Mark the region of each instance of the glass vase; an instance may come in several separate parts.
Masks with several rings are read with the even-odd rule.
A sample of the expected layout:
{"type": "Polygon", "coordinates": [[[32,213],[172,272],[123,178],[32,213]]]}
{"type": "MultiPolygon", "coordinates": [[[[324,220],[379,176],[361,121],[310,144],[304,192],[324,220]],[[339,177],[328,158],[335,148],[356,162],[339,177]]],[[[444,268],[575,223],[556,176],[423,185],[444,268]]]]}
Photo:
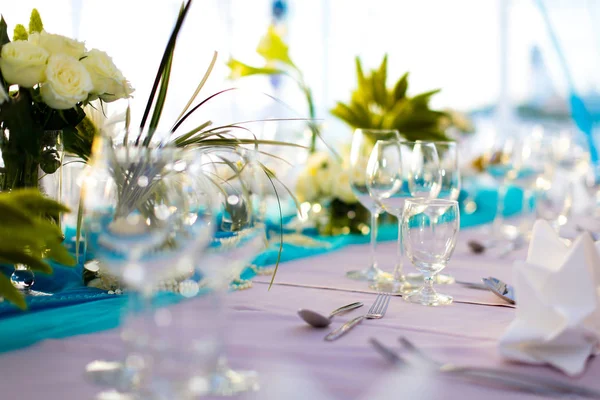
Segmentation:
{"type": "MultiPolygon", "coordinates": [[[[61,166],[63,162],[64,150],[61,130],[54,130],[50,131],[44,131],[40,139],[39,155],[36,157],[18,147],[16,139],[11,141],[10,137],[2,137],[2,150],[3,172],[0,176],[0,180],[2,191],[9,191],[22,188],[38,188],[43,194],[52,199],[60,202],[62,198],[62,187],[63,183],[61,166]]],[[[35,281],[35,275],[27,265],[21,264],[16,264],[15,269],[10,278],[13,286],[28,295],[38,296],[49,294],[31,289],[35,281]]],[[[45,216],[60,226],[60,214],[45,216]]]]}

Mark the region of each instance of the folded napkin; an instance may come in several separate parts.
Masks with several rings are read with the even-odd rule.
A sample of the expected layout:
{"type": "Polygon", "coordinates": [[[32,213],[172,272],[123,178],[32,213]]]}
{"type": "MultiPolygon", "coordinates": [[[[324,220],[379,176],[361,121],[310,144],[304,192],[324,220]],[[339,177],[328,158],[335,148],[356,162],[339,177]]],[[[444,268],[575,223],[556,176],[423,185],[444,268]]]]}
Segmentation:
{"type": "Polygon", "coordinates": [[[598,351],[600,339],[600,255],[593,240],[588,233],[581,234],[570,247],[564,243],[546,221],[537,221],[534,226],[530,245],[526,261],[515,262],[513,269],[513,282],[517,299],[516,317],[502,336],[499,343],[500,353],[509,359],[537,364],[549,364],[572,376],[583,372],[587,359],[598,351]]]}

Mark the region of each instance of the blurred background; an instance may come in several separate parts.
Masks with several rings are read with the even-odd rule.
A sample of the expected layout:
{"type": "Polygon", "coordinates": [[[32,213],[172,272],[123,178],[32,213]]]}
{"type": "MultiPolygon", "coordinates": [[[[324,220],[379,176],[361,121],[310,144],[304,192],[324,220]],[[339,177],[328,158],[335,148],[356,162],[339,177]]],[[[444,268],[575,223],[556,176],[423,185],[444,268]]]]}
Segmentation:
{"type": "MultiPolygon", "coordinates": [[[[568,82],[535,0],[423,0],[419,1],[399,0],[204,0],[194,3],[178,43],[169,95],[163,121],[174,120],[202,77],[215,49],[220,53],[217,64],[201,98],[227,87],[236,86],[250,89],[221,96],[202,111],[212,120],[234,121],[272,117],[307,117],[306,102],[295,85],[284,77],[259,76],[228,83],[226,62],[231,56],[260,66],[262,61],[254,49],[270,24],[275,24],[289,45],[291,57],[300,69],[313,92],[317,117],[323,120],[323,133],[327,140],[347,139],[351,129],[328,113],[337,101],[346,101],[356,84],[354,57],[361,56],[365,69],[377,68],[384,54],[388,53],[388,84],[392,84],[406,71],[410,72],[409,95],[440,88],[442,92],[432,98],[431,108],[459,110],[473,117],[478,138],[490,130],[501,131],[528,129],[536,123],[558,129],[571,126],[568,101],[568,82]],[[266,93],[283,101],[291,110],[261,94],[266,93]]],[[[180,0],[145,1],[138,0],[22,0],[18,2],[0,0],[0,8],[12,33],[15,23],[27,23],[31,7],[39,8],[47,31],[84,39],[88,48],[94,47],[107,51],[136,89],[131,103],[134,121],[140,118],[161,56],[181,4],[180,0]]],[[[576,88],[593,115],[600,109],[598,49],[600,45],[600,0],[543,0],[564,53],[576,88]]],[[[298,135],[304,128],[304,124],[288,122],[276,127],[256,125],[256,131],[277,130],[277,136],[298,135]]]]}

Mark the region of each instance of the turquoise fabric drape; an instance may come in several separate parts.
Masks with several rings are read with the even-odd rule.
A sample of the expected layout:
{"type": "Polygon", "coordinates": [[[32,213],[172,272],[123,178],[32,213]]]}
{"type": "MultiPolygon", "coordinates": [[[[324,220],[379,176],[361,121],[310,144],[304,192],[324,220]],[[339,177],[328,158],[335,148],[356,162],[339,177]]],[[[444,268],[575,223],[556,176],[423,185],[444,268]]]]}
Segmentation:
{"type": "MultiPolygon", "coordinates": [[[[82,266],[71,268],[55,265],[53,277],[41,274],[36,275],[36,290],[52,292],[54,296],[36,297],[28,298],[29,311],[23,312],[6,302],[0,304],[0,352],[9,351],[30,345],[45,339],[54,339],[106,330],[118,326],[122,308],[127,300],[127,296],[110,294],[100,290],[83,286],[81,277],[82,266]]],[[[353,235],[330,237],[317,236],[315,232],[305,232],[316,240],[326,242],[328,246],[306,247],[284,244],[280,262],[313,256],[340,249],[351,244],[368,243],[369,238],[365,236],[353,235]]],[[[493,189],[479,190],[474,199],[478,206],[477,211],[472,214],[461,213],[461,227],[469,227],[491,222],[495,214],[497,194],[493,189]]],[[[511,187],[507,194],[505,204],[505,215],[512,215],[520,211],[522,194],[520,190],[511,187]]],[[[275,264],[279,246],[274,244],[255,259],[254,264],[259,267],[275,264]]],[[[379,230],[378,241],[396,240],[397,235],[397,226],[383,225],[379,230]]],[[[156,301],[157,305],[167,305],[182,300],[181,296],[168,293],[161,293],[156,301]]],[[[251,279],[255,273],[248,268],[242,275],[242,279],[251,279]]],[[[4,273],[10,274],[10,268],[4,268],[4,273]]]]}

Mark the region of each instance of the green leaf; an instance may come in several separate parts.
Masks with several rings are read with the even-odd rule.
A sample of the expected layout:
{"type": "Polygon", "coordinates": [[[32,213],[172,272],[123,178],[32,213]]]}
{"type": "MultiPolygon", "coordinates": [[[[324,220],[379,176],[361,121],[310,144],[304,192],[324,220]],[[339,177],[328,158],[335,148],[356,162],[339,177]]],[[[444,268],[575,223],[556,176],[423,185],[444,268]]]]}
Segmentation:
{"type": "Polygon", "coordinates": [[[435,90],[429,91],[415,96],[411,99],[411,103],[412,101],[414,107],[417,108],[421,107],[424,108],[428,108],[429,101],[431,97],[432,96],[440,92],[441,90],[442,89],[437,89],[435,90]]]}
{"type": "Polygon", "coordinates": [[[3,17],[4,16],[0,16],[0,51],[4,44],[9,43],[10,41],[7,30],[7,26],[6,22],[3,17]]]}
{"type": "Polygon", "coordinates": [[[13,36],[13,40],[27,40],[28,38],[28,34],[26,29],[24,25],[20,24],[17,24],[14,29],[13,36]]]}
{"type": "Polygon", "coordinates": [[[192,0],[188,0],[184,7],[182,9],[179,15],[164,52],[152,87],[140,125],[140,131],[136,140],[137,145],[141,139],[148,118],[153,105],[157,90],[163,77],[163,73],[172,55],[178,35],[191,5],[192,0]]]}
{"type": "Polygon", "coordinates": [[[254,67],[232,58],[228,61],[227,65],[230,69],[230,79],[237,79],[243,77],[254,75],[270,75],[285,74],[285,71],[276,68],[266,67],[254,67]]]}
{"type": "Polygon", "coordinates": [[[12,303],[22,310],[27,309],[27,305],[24,297],[12,284],[9,278],[2,274],[0,274],[0,294],[8,301],[12,303]]]}
{"type": "Polygon", "coordinates": [[[338,102],[334,108],[329,112],[333,115],[345,122],[350,126],[354,128],[362,125],[363,124],[358,116],[354,114],[354,111],[350,107],[345,104],[338,102]]]}
{"type": "Polygon", "coordinates": [[[29,25],[29,32],[30,34],[35,32],[39,33],[43,31],[44,28],[43,25],[41,17],[37,9],[34,8],[31,13],[29,25]]]}
{"type": "Polygon", "coordinates": [[[405,98],[408,87],[408,77],[409,73],[407,71],[398,81],[395,86],[393,90],[393,93],[395,101],[399,101],[405,98]]]}
{"type": "Polygon", "coordinates": [[[20,251],[15,250],[13,251],[0,251],[0,261],[16,264],[18,263],[27,265],[31,270],[42,272],[48,274],[52,274],[52,267],[48,264],[37,257],[24,253],[20,251]]]}
{"type": "Polygon", "coordinates": [[[279,35],[274,25],[270,25],[267,32],[261,39],[256,50],[258,54],[262,56],[267,62],[272,61],[279,61],[296,68],[289,56],[289,50],[288,46],[279,35]]]}
{"type": "Polygon", "coordinates": [[[151,120],[149,126],[149,132],[147,136],[144,141],[144,145],[147,146],[149,145],[158,125],[166,99],[170,77],[175,47],[174,45],[162,76],[160,89],[158,95],[151,120]]]}

